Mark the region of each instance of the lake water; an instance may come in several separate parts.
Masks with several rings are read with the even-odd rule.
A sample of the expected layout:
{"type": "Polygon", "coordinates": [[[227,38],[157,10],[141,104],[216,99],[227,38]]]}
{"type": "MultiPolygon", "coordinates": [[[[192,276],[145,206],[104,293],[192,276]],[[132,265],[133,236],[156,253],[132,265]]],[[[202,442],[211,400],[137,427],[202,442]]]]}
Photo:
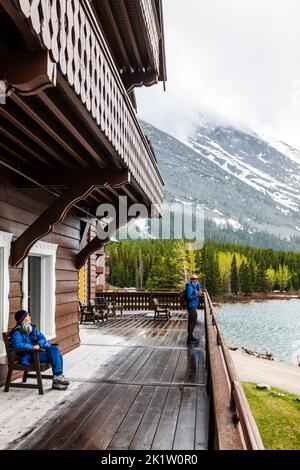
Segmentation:
{"type": "Polygon", "coordinates": [[[294,364],[297,364],[297,356],[300,361],[300,299],[293,299],[291,300],[272,300],[261,302],[256,302],[236,304],[227,304],[216,307],[217,316],[223,333],[228,344],[233,344],[240,347],[242,346],[251,349],[264,353],[267,351],[273,354],[275,359],[294,364]]]}

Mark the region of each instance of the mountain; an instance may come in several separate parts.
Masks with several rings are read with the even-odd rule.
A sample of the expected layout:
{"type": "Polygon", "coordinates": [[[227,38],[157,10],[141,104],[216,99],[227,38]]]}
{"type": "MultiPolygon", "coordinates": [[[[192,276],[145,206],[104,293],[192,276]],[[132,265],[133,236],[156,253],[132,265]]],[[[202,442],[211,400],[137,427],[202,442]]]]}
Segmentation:
{"type": "Polygon", "coordinates": [[[148,123],[142,122],[143,129],[153,145],[162,174],[166,184],[164,194],[166,202],[180,201],[184,203],[196,202],[205,205],[206,235],[221,240],[248,243],[276,248],[300,249],[300,152],[285,143],[226,125],[211,122],[200,117],[195,130],[184,142],[156,128],[148,123]]]}

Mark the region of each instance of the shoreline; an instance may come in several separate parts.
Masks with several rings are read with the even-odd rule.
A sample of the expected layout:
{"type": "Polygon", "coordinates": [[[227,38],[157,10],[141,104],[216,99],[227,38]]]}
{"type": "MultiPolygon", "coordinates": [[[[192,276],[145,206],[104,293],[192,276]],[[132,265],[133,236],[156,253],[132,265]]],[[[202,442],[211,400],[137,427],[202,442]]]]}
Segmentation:
{"type": "Polygon", "coordinates": [[[242,296],[226,297],[212,301],[213,306],[217,306],[226,304],[230,304],[258,302],[263,302],[269,300],[300,300],[300,292],[294,292],[289,294],[283,292],[277,293],[271,292],[273,293],[257,293],[250,296],[242,296]]]}
{"type": "Polygon", "coordinates": [[[255,357],[239,350],[235,351],[230,351],[230,353],[236,368],[239,378],[243,382],[264,383],[273,387],[278,388],[287,392],[300,396],[300,367],[298,366],[274,360],[272,361],[255,357]]]}

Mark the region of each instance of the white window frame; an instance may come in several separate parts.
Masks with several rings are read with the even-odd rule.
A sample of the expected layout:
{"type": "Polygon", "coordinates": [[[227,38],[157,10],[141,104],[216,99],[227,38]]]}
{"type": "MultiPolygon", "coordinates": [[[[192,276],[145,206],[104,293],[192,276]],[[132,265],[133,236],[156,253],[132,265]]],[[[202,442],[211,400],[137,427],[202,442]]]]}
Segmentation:
{"type": "MultiPolygon", "coordinates": [[[[38,241],[32,248],[29,253],[29,256],[37,256],[41,258],[41,316],[40,329],[47,339],[51,339],[55,338],[56,334],[55,314],[56,306],[56,254],[58,245],[42,241],[38,241]]],[[[23,295],[22,308],[27,311],[28,309],[28,258],[24,259],[23,276],[23,280],[22,284],[23,288],[23,295]]]]}
{"type": "Polygon", "coordinates": [[[9,318],[9,298],[8,300],[9,292],[9,260],[12,238],[13,240],[13,234],[5,232],[0,231],[0,333],[1,331],[0,340],[0,362],[1,364],[5,363],[5,359],[6,355],[4,342],[2,338],[2,332],[6,332],[8,328],[9,318]]]}

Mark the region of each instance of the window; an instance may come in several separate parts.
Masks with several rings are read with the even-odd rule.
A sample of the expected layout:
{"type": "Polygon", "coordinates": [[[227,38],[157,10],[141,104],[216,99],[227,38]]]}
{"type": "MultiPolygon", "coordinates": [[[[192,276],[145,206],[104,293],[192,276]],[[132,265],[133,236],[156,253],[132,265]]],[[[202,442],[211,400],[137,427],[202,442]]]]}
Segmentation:
{"type": "Polygon", "coordinates": [[[40,241],[36,243],[30,251],[29,255],[24,262],[23,279],[23,309],[29,311],[32,317],[32,321],[45,335],[50,340],[56,336],[55,323],[55,308],[56,304],[55,293],[55,287],[56,283],[55,274],[56,255],[57,245],[52,244],[40,241]]]}
{"type": "Polygon", "coordinates": [[[9,264],[10,248],[13,235],[9,233],[3,232],[0,231],[0,334],[0,362],[4,364],[5,358],[5,348],[4,343],[2,339],[2,332],[7,331],[8,327],[9,313],[9,303],[8,299],[9,291],[9,264]]]}
{"type": "Polygon", "coordinates": [[[28,310],[31,315],[32,323],[36,324],[37,328],[41,330],[41,300],[42,294],[41,289],[41,285],[42,269],[41,271],[42,263],[42,258],[38,256],[29,256],[28,259],[28,310]]]}

